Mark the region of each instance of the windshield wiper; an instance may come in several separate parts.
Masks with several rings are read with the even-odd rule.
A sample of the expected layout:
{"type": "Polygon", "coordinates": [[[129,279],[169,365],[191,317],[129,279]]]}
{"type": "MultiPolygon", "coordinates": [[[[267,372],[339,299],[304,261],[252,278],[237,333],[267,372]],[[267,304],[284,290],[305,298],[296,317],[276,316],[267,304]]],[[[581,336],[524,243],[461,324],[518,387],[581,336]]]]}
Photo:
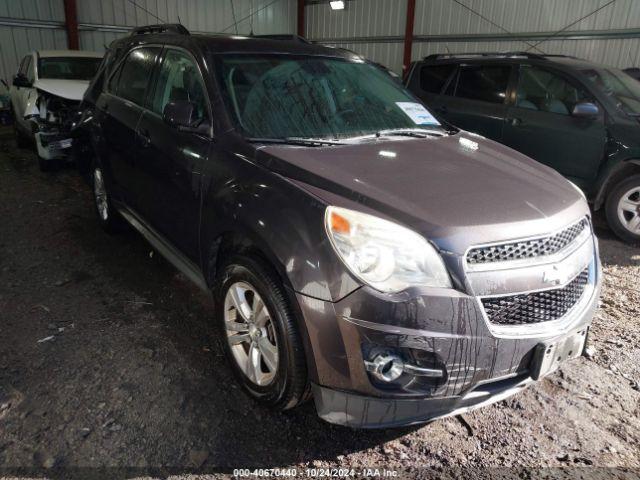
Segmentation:
{"type": "Polygon", "coordinates": [[[378,131],[376,134],[376,137],[385,136],[406,136],[420,138],[425,138],[429,136],[445,136],[445,132],[439,130],[435,130],[419,128],[399,128],[397,129],[390,129],[378,131]]]}
{"type": "Polygon", "coordinates": [[[281,138],[253,138],[247,138],[248,142],[263,143],[285,144],[294,145],[311,146],[334,145],[344,145],[344,142],[333,140],[318,138],[289,137],[281,138]]]}

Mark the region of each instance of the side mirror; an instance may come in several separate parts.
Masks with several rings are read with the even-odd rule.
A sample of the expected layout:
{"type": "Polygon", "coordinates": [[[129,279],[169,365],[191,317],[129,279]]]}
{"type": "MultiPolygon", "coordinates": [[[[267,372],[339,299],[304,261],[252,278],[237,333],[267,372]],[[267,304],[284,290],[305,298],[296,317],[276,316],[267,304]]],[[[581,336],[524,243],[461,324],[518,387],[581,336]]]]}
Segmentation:
{"type": "Polygon", "coordinates": [[[32,84],[27,77],[23,74],[17,74],[13,81],[13,85],[18,88],[23,87],[28,88],[32,86],[32,84]]]}
{"type": "Polygon", "coordinates": [[[189,101],[183,100],[169,102],[164,108],[163,113],[163,120],[169,125],[176,128],[183,127],[192,127],[195,110],[195,105],[189,101]]]}
{"type": "Polygon", "coordinates": [[[591,118],[595,117],[599,115],[599,109],[597,105],[591,102],[578,102],[574,107],[572,113],[573,116],[581,118],[591,118]]]}

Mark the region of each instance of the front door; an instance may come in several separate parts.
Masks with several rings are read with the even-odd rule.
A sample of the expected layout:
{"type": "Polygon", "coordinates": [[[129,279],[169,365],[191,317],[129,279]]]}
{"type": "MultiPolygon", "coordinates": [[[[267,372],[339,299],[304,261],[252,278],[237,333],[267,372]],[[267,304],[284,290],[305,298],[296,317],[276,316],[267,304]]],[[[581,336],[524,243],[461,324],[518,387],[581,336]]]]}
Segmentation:
{"type": "MultiPolygon", "coordinates": [[[[18,87],[12,84],[10,92],[11,101],[14,111],[15,119],[23,130],[31,133],[30,122],[24,118],[26,110],[27,104],[35,102],[37,93],[35,88],[31,87],[18,87]]],[[[33,84],[35,77],[34,70],[35,72],[33,55],[29,53],[21,62],[18,74],[24,76],[33,84]]]]}
{"type": "Polygon", "coordinates": [[[521,65],[515,103],[509,109],[503,139],[503,143],[557,170],[583,188],[596,178],[599,166],[603,159],[606,137],[603,111],[596,118],[579,118],[572,115],[573,108],[578,102],[585,101],[596,102],[589,93],[575,82],[559,73],[533,66],[521,65]]]}
{"type": "Polygon", "coordinates": [[[145,111],[138,125],[136,146],[142,178],[138,190],[141,212],[150,222],[152,226],[168,239],[193,261],[199,262],[200,183],[203,165],[208,157],[211,139],[207,136],[179,130],[164,122],[162,114],[165,107],[170,101],[190,101],[195,107],[194,125],[204,122],[211,125],[210,109],[203,80],[195,59],[184,50],[166,48],[158,73],[156,84],[149,110],[145,111]]]}

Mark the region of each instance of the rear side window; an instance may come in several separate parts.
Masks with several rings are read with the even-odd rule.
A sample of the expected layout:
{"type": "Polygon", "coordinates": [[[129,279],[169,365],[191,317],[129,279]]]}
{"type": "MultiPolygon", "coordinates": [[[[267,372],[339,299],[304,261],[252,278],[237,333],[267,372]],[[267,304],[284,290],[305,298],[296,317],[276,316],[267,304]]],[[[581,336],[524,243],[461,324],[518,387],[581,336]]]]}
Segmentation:
{"type": "Polygon", "coordinates": [[[420,86],[423,91],[431,93],[440,93],[444,87],[448,79],[456,67],[455,63],[447,65],[435,65],[422,67],[420,74],[420,86]]]}
{"type": "Polygon", "coordinates": [[[109,86],[112,92],[118,96],[136,103],[140,106],[144,104],[147,85],[151,76],[153,67],[161,48],[154,47],[145,47],[136,49],[129,53],[127,57],[119,71],[115,73],[114,77],[118,77],[116,90],[114,91],[112,82],[109,86]]]}
{"type": "Polygon", "coordinates": [[[486,65],[472,66],[464,66],[460,68],[455,96],[468,99],[500,104],[505,102],[510,72],[510,66],[486,65]]]}

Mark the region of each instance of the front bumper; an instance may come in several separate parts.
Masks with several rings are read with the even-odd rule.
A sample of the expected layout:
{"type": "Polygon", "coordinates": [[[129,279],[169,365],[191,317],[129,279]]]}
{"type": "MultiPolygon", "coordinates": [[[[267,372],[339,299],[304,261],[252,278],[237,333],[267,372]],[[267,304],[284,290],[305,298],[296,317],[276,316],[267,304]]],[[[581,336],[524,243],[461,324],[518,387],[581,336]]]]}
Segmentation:
{"type": "Polygon", "coordinates": [[[589,266],[591,285],[582,298],[560,323],[552,321],[549,328],[521,334],[498,331],[489,323],[478,297],[453,290],[430,288],[411,290],[394,295],[385,295],[365,286],[336,303],[322,301],[298,294],[311,348],[311,376],[316,407],[319,415],[328,422],[361,428],[377,428],[415,424],[465,412],[503,399],[520,391],[533,381],[531,377],[532,362],[536,348],[541,342],[554,342],[587,328],[591,322],[599,299],[600,267],[597,252],[589,266]],[[408,378],[398,385],[386,385],[372,377],[364,365],[377,348],[398,352],[417,366],[442,368],[444,373],[441,379],[408,378]]]}
{"type": "Polygon", "coordinates": [[[38,154],[42,159],[49,160],[63,158],[67,157],[71,151],[73,141],[69,133],[59,133],[56,131],[52,132],[40,131],[35,133],[35,137],[38,154]]]}

